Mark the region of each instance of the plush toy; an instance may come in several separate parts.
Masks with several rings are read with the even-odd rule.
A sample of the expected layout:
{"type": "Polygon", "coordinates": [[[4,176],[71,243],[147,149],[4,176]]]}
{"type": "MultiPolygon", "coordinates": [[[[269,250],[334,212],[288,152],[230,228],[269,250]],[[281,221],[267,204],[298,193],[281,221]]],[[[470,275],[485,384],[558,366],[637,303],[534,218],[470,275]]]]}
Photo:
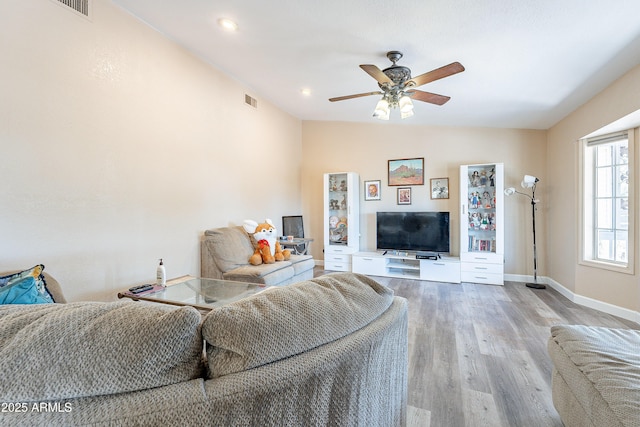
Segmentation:
{"type": "Polygon", "coordinates": [[[283,251],[277,238],[277,230],[270,219],[266,219],[262,224],[252,220],[245,220],[243,226],[246,232],[255,239],[254,245],[256,246],[254,254],[250,257],[249,262],[251,265],[270,264],[279,261],[288,260],[290,257],[290,251],[286,249],[283,251]]]}

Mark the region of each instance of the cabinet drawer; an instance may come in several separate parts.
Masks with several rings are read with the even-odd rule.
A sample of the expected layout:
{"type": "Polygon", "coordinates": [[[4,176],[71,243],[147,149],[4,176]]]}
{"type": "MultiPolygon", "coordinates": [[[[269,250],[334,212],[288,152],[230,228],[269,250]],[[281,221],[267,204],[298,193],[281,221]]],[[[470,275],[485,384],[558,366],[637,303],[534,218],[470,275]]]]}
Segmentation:
{"type": "Polygon", "coordinates": [[[456,262],[448,262],[436,260],[421,260],[420,265],[420,279],[424,280],[454,283],[460,283],[461,278],[460,273],[460,263],[456,262]]]}
{"type": "Polygon", "coordinates": [[[503,274],[491,274],[487,273],[462,271],[461,274],[461,278],[462,282],[467,282],[487,284],[504,285],[503,274]]]}
{"type": "Polygon", "coordinates": [[[356,273],[372,275],[383,275],[385,271],[385,258],[362,256],[352,256],[352,271],[356,273]]]}
{"type": "Polygon", "coordinates": [[[495,253],[487,252],[462,252],[460,255],[461,262],[480,263],[486,263],[503,264],[503,256],[495,253]]]}
{"type": "Polygon", "coordinates": [[[325,263],[328,262],[351,263],[351,255],[343,255],[331,253],[325,253],[325,263]]]}
{"type": "Polygon", "coordinates": [[[324,265],[324,269],[326,270],[335,271],[342,271],[347,272],[351,271],[351,263],[349,262],[343,262],[329,261],[325,259],[324,265]]]}
{"type": "Polygon", "coordinates": [[[344,245],[325,245],[324,250],[325,254],[348,254],[348,255],[352,254],[357,251],[354,250],[354,249],[344,245]]]}
{"type": "Polygon", "coordinates": [[[462,271],[478,273],[479,274],[503,274],[503,264],[478,263],[469,263],[465,262],[461,264],[461,269],[462,271]]]}

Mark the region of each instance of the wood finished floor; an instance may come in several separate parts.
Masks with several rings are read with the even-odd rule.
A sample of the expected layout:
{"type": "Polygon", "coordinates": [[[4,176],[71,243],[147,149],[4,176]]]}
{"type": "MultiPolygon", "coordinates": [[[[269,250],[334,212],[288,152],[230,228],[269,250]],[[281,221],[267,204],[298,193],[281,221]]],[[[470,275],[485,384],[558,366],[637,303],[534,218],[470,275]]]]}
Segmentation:
{"type": "MultiPolygon", "coordinates": [[[[533,290],[518,282],[505,282],[504,286],[481,285],[468,283],[456,284],[376,277],[371,277],[394,290],[396,295],[407,298],[409,313],[408,427],[436,427],[519,426],[528,427],[563,426],[551,398],[551,362],[546,349],[550,326],[557,324],[580,324],[621,328],[640,329],[639,325],[571,302],[553,289],[533,290]]],[[[316,276],[329,272],[316,269],[316,276]]]]}

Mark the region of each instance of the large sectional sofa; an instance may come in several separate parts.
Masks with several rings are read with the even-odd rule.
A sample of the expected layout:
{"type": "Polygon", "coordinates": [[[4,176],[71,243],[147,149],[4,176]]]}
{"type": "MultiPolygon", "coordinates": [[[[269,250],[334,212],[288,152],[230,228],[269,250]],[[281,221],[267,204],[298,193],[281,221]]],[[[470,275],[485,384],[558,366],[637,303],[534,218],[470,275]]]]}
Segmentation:
{"type": "Polygon", "coordinates": [[[313,278],[313,268],[315,264],[311,255],[292,255],[288,261],[281,261],[270,264],[262,264],[257,266],[249,264],[249,259],[254,252],[254,248],[251,238],[241,226],[223,227],[206,230],[201,241],[201,277],[265,284],[270,286],[285,285],[313,278]]]}
{"type": "Polygon", "coordinates": [[[0,306],[0,401],[4,409],[0,414],[0,425],[23,426],[69,426],[82,425],[105,426],[205,426],[403,426],[406,421],[407,385],[407,302],[369,277],[348,273],[336,273],[284,287],[274,287],[244,299],[213,310],[203,317],[193,308],[132,301],[0,306]]]}
{"type": "Polygon", "coordinates": [[[552,396],[554,405],[566,427],[598,427],[605,426],[640,427],[640,331],[578,325],[558,325],[551,328],[551,335],[548,342],[548,349],[553,363],[552,378],[552,396]]]}

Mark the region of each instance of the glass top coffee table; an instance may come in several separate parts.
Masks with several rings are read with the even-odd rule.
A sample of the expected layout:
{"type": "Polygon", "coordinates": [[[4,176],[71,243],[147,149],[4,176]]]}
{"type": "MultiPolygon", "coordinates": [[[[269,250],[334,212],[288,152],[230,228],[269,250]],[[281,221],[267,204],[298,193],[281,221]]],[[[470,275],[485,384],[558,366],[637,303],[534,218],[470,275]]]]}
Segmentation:
{"type": "Polygon", "coordinates": [[[266,285],[261,284],[204,278],[197,278],[186,276],[168,282],[166,287],[155,285],[152,290],[136,294],[129,291],[118,293],[118,298],[123,298],[182,306],[192,306],[200,310],[208,311],[252,295],[266,289],[266,285]]]}

